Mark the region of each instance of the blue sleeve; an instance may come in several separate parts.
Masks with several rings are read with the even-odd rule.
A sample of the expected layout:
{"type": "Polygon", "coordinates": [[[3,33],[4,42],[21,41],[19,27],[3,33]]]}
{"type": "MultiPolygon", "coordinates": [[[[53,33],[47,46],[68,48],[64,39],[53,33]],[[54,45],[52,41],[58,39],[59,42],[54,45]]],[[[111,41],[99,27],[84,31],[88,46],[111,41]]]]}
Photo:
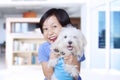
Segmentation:
{"type": "Polygon", "coordinates": [[[83,54],[84,55],[80,58],[79,62],[81,62],[85,60],[85,55],[83,54]]]}
{"type": "Polygon", "coordinates": [[[43,62],[47,62],[49,58],[49,56],[46,52],[45,46],[44,45],[40,45],[38,51],[38,59],[39,63],[43,62]]]}
{"type": "Polygon", "coordinates": [[[82,77],[78,76],[78,80],[81,80],[81,78],[82,77]]]}

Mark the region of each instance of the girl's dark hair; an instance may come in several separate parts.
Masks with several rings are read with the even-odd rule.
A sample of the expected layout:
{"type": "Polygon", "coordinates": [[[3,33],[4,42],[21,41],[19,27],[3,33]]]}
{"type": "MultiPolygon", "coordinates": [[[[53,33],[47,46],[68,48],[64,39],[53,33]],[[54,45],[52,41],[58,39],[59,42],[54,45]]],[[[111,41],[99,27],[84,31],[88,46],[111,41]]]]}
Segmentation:
{"type": "Polygon", "coordinates": [[[47,18],[54,15],[54,17],[55,15],[61,25],[64,27],[65,26],[68,24],[72,24],[71,23],[69,16],[65,10],[63,9],[59,9],[54,8],[50,9],[42,16],[40,21],[39,24],[40,29],[43,34],[42,26],[43,28],[43,24],[47,18]]]}

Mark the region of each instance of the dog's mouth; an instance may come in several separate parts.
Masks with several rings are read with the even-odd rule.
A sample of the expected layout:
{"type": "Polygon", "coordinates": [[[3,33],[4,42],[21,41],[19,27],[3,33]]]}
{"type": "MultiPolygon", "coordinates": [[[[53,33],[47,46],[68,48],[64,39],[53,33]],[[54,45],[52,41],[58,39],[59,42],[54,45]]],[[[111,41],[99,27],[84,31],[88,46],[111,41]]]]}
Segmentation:
{"type": "Polygon", "coordinates": [[[73,51],[73,46],[69,46],[71,45],[67,46],[67,49],[71,51],[72,49],[73,51]]]}

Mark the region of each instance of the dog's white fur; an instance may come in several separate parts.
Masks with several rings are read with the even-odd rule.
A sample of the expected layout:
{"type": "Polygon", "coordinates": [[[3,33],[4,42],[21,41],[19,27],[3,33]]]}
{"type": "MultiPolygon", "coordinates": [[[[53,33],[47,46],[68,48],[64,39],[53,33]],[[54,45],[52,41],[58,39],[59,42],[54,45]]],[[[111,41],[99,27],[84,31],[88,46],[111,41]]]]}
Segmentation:
{"type": "MultiPolygon", "coordinates": [[[[76,56],[76,57],[79,61],[80,59],[83,55],[84,48],[86,44],[86,40],[84,36],[80,30],[78,29],[77,29],[71,25],[67,25],[67,27],[63,27],[57,39],[51,46],[51,50],[56,52],[56,53],[60,55],[59,57],[55,59],[49,60],[48,65],[49,66],[50,66],[54,67],[57,63],[58,58],[60,57],[64,57],[66,55],[73,54],[71,55],[76,56]]],[[[65,64],[64,68],[69,74],[70,72],[70,75],[74,77],[77,76],[78,76],[79,72],[77,69],[77,67],[78,66],[74,65],[65,64]]],[[[56,77],[55,76],[50,80],[58,80],[54,78],[56,77]]]]}

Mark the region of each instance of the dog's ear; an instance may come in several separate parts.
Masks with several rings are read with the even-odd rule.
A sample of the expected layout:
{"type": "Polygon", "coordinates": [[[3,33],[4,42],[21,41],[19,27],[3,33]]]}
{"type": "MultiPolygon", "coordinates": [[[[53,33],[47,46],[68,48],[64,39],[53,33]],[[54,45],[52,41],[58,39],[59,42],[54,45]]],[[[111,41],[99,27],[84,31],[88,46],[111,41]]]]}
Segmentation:
{"type": "Polygon", "coordinates": [[[79,50],[80,50],[78,54],[82,55],[84,51],[84,49],[87,43],[86,39],[82,32],[79,30],[78,29],[78,33],[79,45],[79,50]]]}
{"type": "Polygon", "coordinates": [[[85,47],[87,43],[86,39],[84,35],[81,31],[82,30],[78,30],[79,34],[78,33],[79,37],[79,41],[81,42],[81,46],[85,47]]]}

